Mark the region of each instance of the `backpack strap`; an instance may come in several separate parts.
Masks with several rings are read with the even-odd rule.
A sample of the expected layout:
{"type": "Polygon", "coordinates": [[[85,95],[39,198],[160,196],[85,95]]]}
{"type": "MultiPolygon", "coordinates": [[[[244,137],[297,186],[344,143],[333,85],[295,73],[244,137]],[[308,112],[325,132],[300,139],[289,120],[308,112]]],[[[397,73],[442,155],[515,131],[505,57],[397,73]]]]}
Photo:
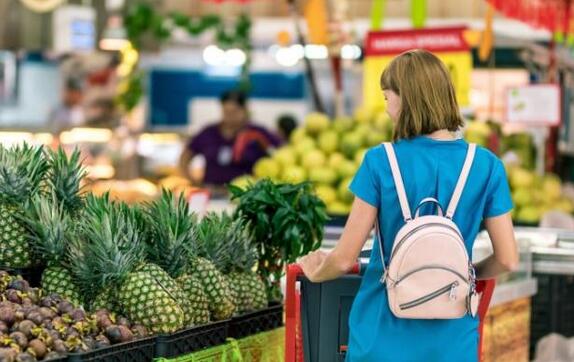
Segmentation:
{"type": "Polygon", "coordinates": [[[452,219],[454,215],[459,202],[469,174],[474,158],[476,151],[476,144],[469,144],[467,154],[463,165],[462,170],[457,183],[450,202],[447,209],[446,216],[448,219],[452,219]]]}
{"type": "Polygon", "coordinates": [[[391,143],[385,142],[383,144],[385,148],[391,169],[399,201],[405,223],[412,220],[412,216],[408,202],[408,199],[405,190],[403,181],[393,146],[391,143]]]}

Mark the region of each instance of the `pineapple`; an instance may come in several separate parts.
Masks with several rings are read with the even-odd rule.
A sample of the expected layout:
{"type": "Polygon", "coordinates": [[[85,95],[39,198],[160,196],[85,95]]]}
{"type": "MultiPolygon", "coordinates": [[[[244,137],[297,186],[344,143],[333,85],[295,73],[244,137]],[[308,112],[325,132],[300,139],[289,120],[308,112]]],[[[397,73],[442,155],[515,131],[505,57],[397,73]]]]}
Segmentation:
{"type": "Polygon", "coordinates": [[[136,323],[140,323],[154,333],[172,333],[184,327],[186,316],[176,297],[151,274],[144,270],[156,267],[144,265],[145,255],[144,233],[138,226],[138,212],[124,203],[111,203],[108,197],[98,198],[89,196],[86,203],[87,209],[83,216],[83,222],[78,226],[84,241],[72,244],[71,253],[72,270],[78,279],[83,292],[94,298],[99,294],[107,292],[114,293],[121,312],[136,323]]]}
{"type": "Polygon", "coordinates": [[[199,228],[203,230],[199,248],[205,256],[212,261],[225,276],[232,291],[232,295],[239,314],[267,307],[266,289],[264,283],[253,270],[257,259],[251,235],[239,220],[235,220],[227,214],[209,214],[202,222],[199,228]]]}
{"type": "Polygon", "coordinates": [[[183,197],[177,198],[169,191],[164,190],[160,199],[148,205],[146,212],[148,222],[146,224],[149,228],[147,244],[148,258],[151,262],[161,266],[152,268],[148,265],[143,269],[154,275],[180,302],[186,313],[186,325],[192,326],[205,324],[209,322],[209,313],[207,297],[204,293],[201,284],[194,278],[187,274],[190,251],[189,247],[195,237],[194,228],[195,219],[190,216],[188,205],[183,197]]]}
{"type": "Polygon", "coordinates": [[[68,215],[64,213],[62,205],[58,205],[54,200],[47,197],[36,196],[27,209],[24,219],[27,228],[30,234],[29,239],[32,247],[47,266],[42,274],[41,283],[43,289],[50,294],[57,294],[77,305],[82,305],[80,292],[74,281],[73,276],[66,266],[66,255],[70,239],[73,235],[71,228],[71,221],[68,215]]]}
{"type": "Polygon", "coordinates": [[[86,175],[85,169],[81,166],[80,155],[80,151],[76,148],[68,157],[63,149],[60,148],[56,151],[48,151],[49,170],[47,177],[47,183],[54,195],[58,203],[62,204],[64,211],[75,217],[84,205],[84,197],[82,191],[82,184],[86,175]]]}
{"type": "Polygon", "coordinates": [[[43,179],[48,169],[48,165],[42,147],[34,147],[25,145],[8,148],[0,145],[0,266],[11,268],[26,268],[32,266],[32,253],[27,236],[27,231],[22,220],[24,211],[23,206],[35,195],[40,194],[43,179]]]}

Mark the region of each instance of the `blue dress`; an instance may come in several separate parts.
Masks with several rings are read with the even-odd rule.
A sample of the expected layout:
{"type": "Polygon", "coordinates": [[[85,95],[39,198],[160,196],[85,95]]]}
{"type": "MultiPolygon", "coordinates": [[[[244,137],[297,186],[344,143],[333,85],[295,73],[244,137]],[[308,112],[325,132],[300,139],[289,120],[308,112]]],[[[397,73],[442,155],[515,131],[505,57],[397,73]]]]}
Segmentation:
{"type": "MultiPolygon", "coordinates": [[[[454,320],[424,320],[398,319],[390,311],[385,287],[379,281],[382,271],[379,243],[375,241],[371,258],[352,308],[349,321],[350,334],[347,358],[347,362],[476,362],[478,343],[478,319],[468,316],[454,320]]],[[[398,141],[394,146],[412,212],[423,198],[434,197],[446,209],[462,168],[468,145],[463,139],[440,141],[421,136],[408,140],[398,141]]],[[[454,216],[454,221],[462,232],[470,257],[473,244],[483,218],[499,216],[512,210],[512,203],[504,167],[499,159],[488,150],[477,146],[475,158],[457,210],[454,216]]],[[[351,191],[358,197],[378,209],[384,244],[385,263],[387,263],[396,233],[404,224],[389,164],[384,147],[378,146],[368,151],[350,187],[351,191]]],[[[429,205],[421,208],[422,214],[434,212],[435,206],[429,205]]]]}

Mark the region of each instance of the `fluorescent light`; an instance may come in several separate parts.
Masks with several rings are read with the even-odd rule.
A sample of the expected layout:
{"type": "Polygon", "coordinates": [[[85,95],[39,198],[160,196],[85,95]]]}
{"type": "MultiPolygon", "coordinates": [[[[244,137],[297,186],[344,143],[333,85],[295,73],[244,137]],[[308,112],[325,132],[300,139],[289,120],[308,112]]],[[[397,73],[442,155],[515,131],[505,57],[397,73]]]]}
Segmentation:
{"type": "Polygon", "coordinates": [[[274,55],[277,62],[281,65],[287,67],[295,66],[304,56],[304,48],[299,44],[295,44],[297,45],[292,45],[288,47],[280,47],[276,50],[274,55]]]}
{"type": "Polygon", "coordinates": [[[361,49],[358,45],[352,44],[347,44],[341,47],[341,56],[344,60],[345,59],[355,60],[360,58],[362,53],[361,49]]]}
{"type": "Polygon", "coordinates": [[[209,65],[214,66],[222,65],[224,62],[225,51],[214,45],[209,45],[204,49],[203,56],[204,61],[209,65]]]}
{"type": "Polygon", "coordinates": [[[246,61],[247,58],[245,53],[240,49],[237,49],[233,48],[235,49],[230,49],[226,51],[225,52],[225,63],[228,65],[238,67],[242,66],[246,61]]]}
{"type": "Polygon", "coordinates": [[[327,47],[323,45],[309,44],[305,46],[305,48],[304,52],[306,57],[310,59],[327,59],[328,57],[328,51],[327,47]]]}
{"type": "Polygon", "coordinates": [[[110,141],[113,135],[112,131],[108,129],[88,128],[75,128],[69,131],[62,132],[60,139],[63,144],[90,143],[106,143],[110,141]]]}

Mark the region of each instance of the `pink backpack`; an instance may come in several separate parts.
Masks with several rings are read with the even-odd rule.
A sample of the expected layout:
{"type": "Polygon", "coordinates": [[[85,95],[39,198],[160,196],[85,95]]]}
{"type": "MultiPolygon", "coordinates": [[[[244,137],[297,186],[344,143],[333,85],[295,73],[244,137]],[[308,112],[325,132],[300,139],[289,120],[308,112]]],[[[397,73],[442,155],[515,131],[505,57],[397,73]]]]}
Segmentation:
{"type": "Polygon", "coordinates": [[[390,309],[396,317],[412,319],[451,319],[460,318],[469,313],[474,316],[478,305],[478,297],[475,291],[475,279],[474,270],[465,247],[464,240],[459,229],[452,220],[462,193],[475,155],[476,145],[470,144],[459,179],[445,214],[437,200],[430,197],[422,200],[412,216],[393,146],[389,143],[384,143],[392,173],[405,224],[398,232],[395,238],[388,267],[384,265],[382,237],[377,219],[376,226],[384,272],[381,282],[386,285],[390,309]],[[438,215],[419,216],[419,210],[422,205],[429,202],[437,205],[438,215]]]}

